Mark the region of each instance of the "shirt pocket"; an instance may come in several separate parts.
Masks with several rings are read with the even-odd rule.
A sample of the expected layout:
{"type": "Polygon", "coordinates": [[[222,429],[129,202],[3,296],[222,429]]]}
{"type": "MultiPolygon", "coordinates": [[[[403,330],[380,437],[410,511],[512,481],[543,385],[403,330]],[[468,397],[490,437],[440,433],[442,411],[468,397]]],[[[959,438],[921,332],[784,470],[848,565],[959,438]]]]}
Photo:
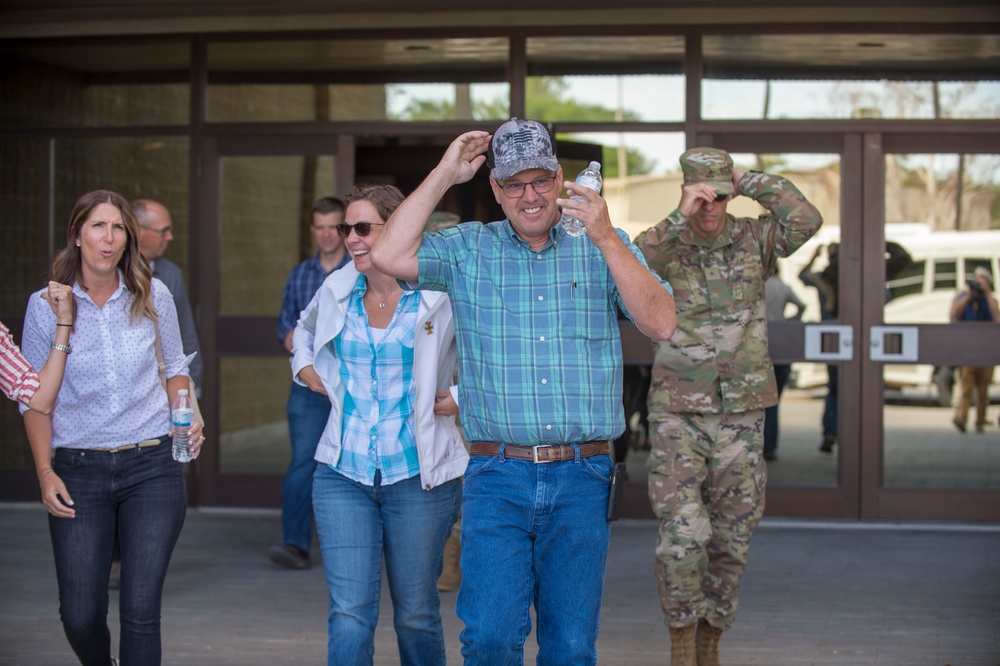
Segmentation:
{"type": "Polygon", "coordinates": [[[596,258],[591,257],[586,260],[576,262],[570,275],[557,275],[555,279],[557,300],[557,314],[559,321],[560,330],[570,337],[588,341],[607,341],[612,335],[611,324],[617,325],[617,319],[612,291],[613,287],[605,264],[596,258]]]}
{"type": "Polygon", "coordinates": [[[675,255],[676,264],[679,268],[679,273],[670,276],[669,281],[674,290],[674,298],[677,311],[695,315],[708,309],[710,302],[708,290],[708,279],[702,261],[708,261],[710,257],[703,257],[701,252],[696,252],[688,257],[680,257],[675,255]]]}
{"type": "Polygon", "coordinates": [[[732,271],[730,282],[732,286],[732,297],[734,302],[749,305],[757,302],[763,295],[763,288],[765,281],[763,261],[759,253],[750,251],[746,248],[742,248],[735,253],[729,265],[732,271]]]}

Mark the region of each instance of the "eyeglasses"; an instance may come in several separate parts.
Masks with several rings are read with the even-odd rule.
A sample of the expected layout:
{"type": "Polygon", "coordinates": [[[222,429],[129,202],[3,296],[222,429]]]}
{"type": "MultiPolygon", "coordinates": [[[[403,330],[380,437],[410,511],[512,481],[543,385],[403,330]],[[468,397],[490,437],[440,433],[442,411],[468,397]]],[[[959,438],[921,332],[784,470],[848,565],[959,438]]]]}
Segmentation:
{"type": "Polygon", "coordinates": [[[527,182],[516,182],[498,186],[504,191],[506,198],[515,199],[523,196],[527,185],[531,185],[534,190],[537,194],[542,194],[550,192],[553,189],[556,176],[550,176],[527,182]]]}
{"type": "Polygon", "coordinates": [[[164,236],[168,233],[172,233],[172,226],[168,226],[164,228],[160,229],[155,229],[150,227],[139,225],[143,227],[142,228],[157,234],[164,236]]]}
{"type": "Polygon", "coordinates": [[[335,227],[339,237],[345,239],[347,239],[353,229],[359,237],[366,237],[372,232],[372,226],[380,226],[386,223],[360,222],[353,225],[349,225],[344,223],[336,225],[335,227]]]}

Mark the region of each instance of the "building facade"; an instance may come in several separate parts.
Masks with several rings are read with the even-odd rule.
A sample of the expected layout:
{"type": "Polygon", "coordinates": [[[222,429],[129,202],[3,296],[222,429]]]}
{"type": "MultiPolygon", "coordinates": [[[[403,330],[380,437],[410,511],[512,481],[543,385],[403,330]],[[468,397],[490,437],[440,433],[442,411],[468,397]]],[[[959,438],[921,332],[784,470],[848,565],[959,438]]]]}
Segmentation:
{"type": "MultiPolygon", "coordinates": [[[[274,332],[285,275],[310,252],[308,209],[319,196],[345,194],[355,182],[379,179],[408,191],[417,185],[455,135],[471,129],[493,129],[510,116],[532,117],[551,127],[568,179],[591,159],[602,160],[613,217],[632,232],[663,218],[677,204],[677,157],[687,146],[712,145],[732,151],[741,166],[779,171],[808,186],[810,199],[824,202],[824,239],[809,248],[823,265],[832,242],[839,244],[839,313],[833,322],[792,323],[772,329],[772,357],[802,368],[833,364],[839,374],[839,445],[831,456],[818,452],[823,385],[803,385],[784,397],[779,458],[769,468],[768,515],[863,519],[994,520],[1000,518],[1000,429],[995,419],[981,436],[955,434],[943,397],[944,380],[955,365],[1000,363],[997,332],[904,314],[886,318],[885,242],[911,233],[1000,232],[1000,16],[996,2],[753,3],[579,2],[539,6],[516,1],[488,11],[453,2],[309,2],[142,3],[111,1],[80,7],[44,0],[21,6],[0,5],[0,256],[6,271],[0,295],[0,318],[19,336],[27,296],[43,284],[54,253],[64,245],[68,214],[76,197],[97,187],[161,201],[172,211],[175,238],[167,255],[185,270],[205,361],[204,409],[211,439],[203,458],[188,471],[191,502],[204,505],[278,506],[288,447],[285,413],[290,366],[274,332]],[[904,364],[931,367],[935,382],[903,386],[886,380],[888,371],[904,364]]],[[[31,460],[16,407],[0,409],[0,499],[18,501],[38,498],[31,460]]],[[[996,253],[980,242],[971,253],[919,256],[908,276],[957,290],[978,265],[998,272],[996,253]]],[[[440,202],[451,219],[496,220],[484,173],[440,202]]],[[[629,454],[631,515],[646,515],[641,436],[629,454]]],[[[639,368],[650,359],[649,341],[625,329],[625,355],[639,368]]]]}

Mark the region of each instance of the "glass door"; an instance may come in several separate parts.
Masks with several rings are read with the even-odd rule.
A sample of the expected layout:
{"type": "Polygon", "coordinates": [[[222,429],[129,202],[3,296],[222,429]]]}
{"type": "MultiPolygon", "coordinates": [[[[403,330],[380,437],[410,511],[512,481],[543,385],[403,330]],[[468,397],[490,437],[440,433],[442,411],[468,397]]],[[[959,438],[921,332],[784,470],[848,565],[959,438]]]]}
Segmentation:
{"type": "Polygon", "coordinates": [[[310,208],[322,196],[343,196],[353,181],[352,144],[330,135],[309,137],[206,138],[205,168],[199,195],[202,243],[200,255],[206,340],[206,395],[203,400],[217,445],[203,457],[199,502],[205,504],[251,506],[280,506],[280,485],[289,460],[290,448],[286,411],[291,381],[289,358],[276,333],[284,286],[291,268],[315,253],[310,232],[310,208]]]}
{"type": "Polygon", "coordinates": [[[995,136],[950,136],[946,147],[916,137],[872,136],[866,143],[866,164],[873,171],[865,182],[883,202],[865,228],[865,244],[885,248],[884,267],[870,253],[864,271],[873,273],[872,284],[884,270],[885,290],[866,290],[869,356],[873,363],[862,383],[865,433],[882,444],[866,451],[862,489],[863,514],[883,518],[966,520],[995,520],[1000,517],[1000,407],[1000,375],[991,371],[1000,361],[1000,326],[995,312],[996,282],[1000,274],[1000,143],[995,136]]]}
{"type": "MultiPolygon", "coordinates": [[[[786,304],[781,315],[769,320],[769,348],[776,372],[786,376],[778,407],[769,414],[767,427],[777,446],[768,458],[767,515],[797,517],[852,517],[858,514],[858,470],[860,447],[860,425],[856,392],[842,388],[859,382],[861,360],[853,346],[860,322],[860,304],[857,298],[838,298],[830,289],[860,291],[860,278],[854,269],[860,256],[861,162],[861,136],[816,134],[760,136],[721,134],[699,136],[699,143],[728,149],[737,166],[782,175],[791,180],[824,215],[824,223],[819,232],[789,257],[779,260],[779,277],[803,305],[786,304]]],[[[764,210],[742,196],[733,201],[728,211],[737,216],[756,216],[764,210]]]]}

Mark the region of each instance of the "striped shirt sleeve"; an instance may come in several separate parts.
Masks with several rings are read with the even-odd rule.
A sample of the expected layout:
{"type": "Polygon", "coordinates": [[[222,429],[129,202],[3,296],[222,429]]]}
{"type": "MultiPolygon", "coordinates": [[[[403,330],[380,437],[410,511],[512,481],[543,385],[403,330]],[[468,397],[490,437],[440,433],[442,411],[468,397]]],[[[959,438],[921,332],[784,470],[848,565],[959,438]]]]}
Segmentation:
{"type": "Polygon", "coordinates": [[[9,329],[0,324],[0,388],[7,397],[18,402],[27,407],[29,402],[39,388],[39,380],[37,374],[22,354],[10,335],[9,329]]]}

